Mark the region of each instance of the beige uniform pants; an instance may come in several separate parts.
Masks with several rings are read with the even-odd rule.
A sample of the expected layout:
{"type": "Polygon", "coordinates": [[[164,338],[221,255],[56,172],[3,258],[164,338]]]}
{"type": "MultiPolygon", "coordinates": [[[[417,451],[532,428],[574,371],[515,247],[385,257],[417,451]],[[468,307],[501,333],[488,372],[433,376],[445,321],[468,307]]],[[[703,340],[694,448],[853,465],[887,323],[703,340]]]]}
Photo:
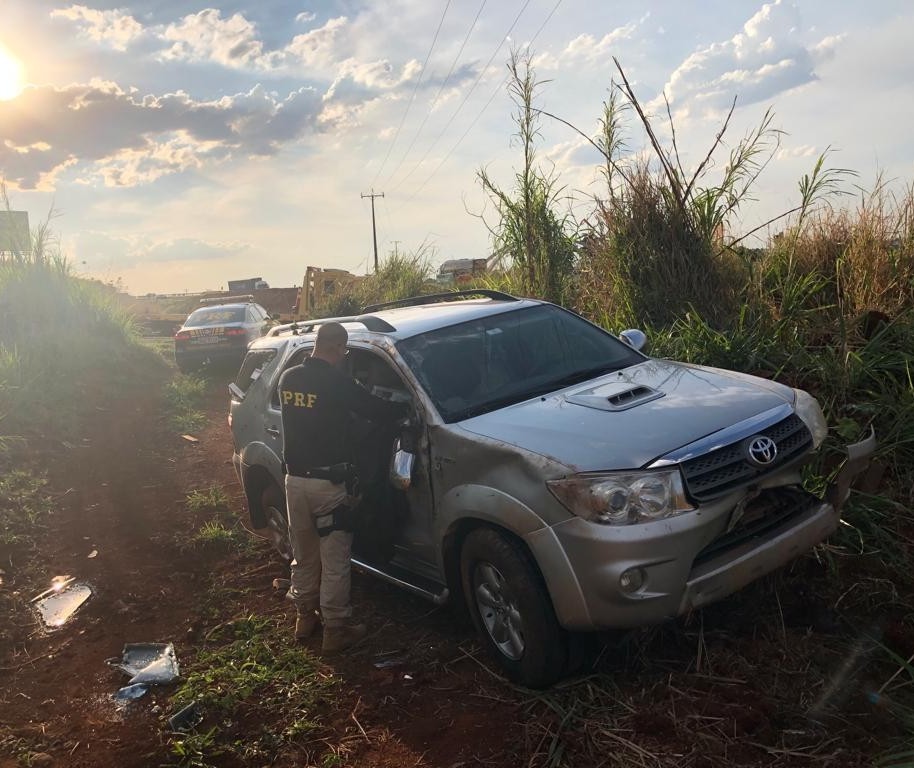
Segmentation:
{"type": "Polygon", "coordinates": [[[291,568],[291,587],[286,596],[298,605],[299,611],[320,609],[325,626],[343,625],[352,615],[350,599],[352,533],[335,531],[323,537],[318,536],[314,518],[331,511],[346,499],[345,484],[336,485],[327,480],[286,475],[285,482],[290,540],[293,557],[291,568]]]}

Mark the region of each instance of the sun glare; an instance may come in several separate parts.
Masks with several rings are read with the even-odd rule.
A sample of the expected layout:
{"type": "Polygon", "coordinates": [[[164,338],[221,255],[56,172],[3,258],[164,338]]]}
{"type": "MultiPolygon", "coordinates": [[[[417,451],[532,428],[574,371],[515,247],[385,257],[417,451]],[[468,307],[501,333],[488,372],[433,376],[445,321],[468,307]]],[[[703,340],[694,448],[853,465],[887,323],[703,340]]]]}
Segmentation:
{"type": "Polygon", "coordinates": [[[23,68],[21,62],[4,47],[0,44],[0,100],[9,100],[16,97],[20,94],[24,87],[23,78],[23,68]]]}

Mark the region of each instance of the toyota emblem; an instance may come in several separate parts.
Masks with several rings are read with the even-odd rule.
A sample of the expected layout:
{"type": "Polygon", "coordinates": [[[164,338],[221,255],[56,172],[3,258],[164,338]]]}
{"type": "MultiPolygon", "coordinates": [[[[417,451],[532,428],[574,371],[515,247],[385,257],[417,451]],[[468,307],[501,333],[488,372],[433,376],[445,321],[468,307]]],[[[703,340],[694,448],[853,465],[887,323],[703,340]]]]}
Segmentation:
{"type": "Polygon", "coordinates": [[[775,459],[777,455],[777,446],[774,440],[766,436],[761,435],[750,438],[747,442],[746,451],[748,459],[753,465],[760,467],[765,467],[771,464],[775,459]]]}

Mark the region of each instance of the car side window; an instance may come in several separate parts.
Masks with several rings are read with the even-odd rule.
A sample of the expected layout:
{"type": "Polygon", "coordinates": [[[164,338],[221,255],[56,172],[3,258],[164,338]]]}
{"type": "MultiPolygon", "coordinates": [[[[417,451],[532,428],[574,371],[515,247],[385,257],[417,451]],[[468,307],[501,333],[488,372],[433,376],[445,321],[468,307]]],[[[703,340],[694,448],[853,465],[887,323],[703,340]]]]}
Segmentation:
{"type": "Polygon", "coordinates": [[[264,368],[276,357],[277,349],[266,349],[262,350],[253,350],[247,353],[236,377],[234,384],[242,393],[246,393],[251,386],[261,375],[264,368]]]}
{"type": "MultiPolygon", "coordinates": [[[[282,372],[293,366],[300,364],[312,351],[312,346],[296,349],[289,358],[283,367],[282,372]]],[[[273,409],[280,410],[280,401],[279,397],[278,384],[281,373],[276,376],[275,383],[272,390],[270,404],[273,409]]]]}

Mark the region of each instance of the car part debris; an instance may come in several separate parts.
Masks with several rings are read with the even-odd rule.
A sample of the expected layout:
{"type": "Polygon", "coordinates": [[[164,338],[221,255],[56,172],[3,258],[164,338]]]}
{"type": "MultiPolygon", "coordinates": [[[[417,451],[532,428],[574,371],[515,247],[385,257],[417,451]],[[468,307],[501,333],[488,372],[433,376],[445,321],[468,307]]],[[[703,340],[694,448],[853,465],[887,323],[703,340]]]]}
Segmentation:
{"type": "Polygon", "coordinates": [[[127,686],[137,684],[166,684],[171,682],[179,676],[179,668],[173,644],[149,643],[138,643],[134,644],[125,644],[120,662],[110,660],[109,664],[131,676],[127,686]]]}
{"type": "Polygon", "coordinates": [[[184,707],[171,716],[168,721],[169,727],[172,731],[182,732],[191,730],[203,720],[204,715],[202,707],[198,701],[194,701],[184,707]]]}
{"type": "Polygon", "coordinates": [[[91,586],[84,582],[77,582],[74,577],[66,576],[57,576],[52,581],[52,586],[35,597],[31,601],[34,605],[42,621],[48,629],[57,629],[64,625],[85,603],[94,594],[91,586]]]}
{"type": "Polygon", "coordinates": [[[121,687],[114,695],[115,701],[124,703],[138,699],[145,695],[148,690],[148,685],[140,683],[121,687]]]}

